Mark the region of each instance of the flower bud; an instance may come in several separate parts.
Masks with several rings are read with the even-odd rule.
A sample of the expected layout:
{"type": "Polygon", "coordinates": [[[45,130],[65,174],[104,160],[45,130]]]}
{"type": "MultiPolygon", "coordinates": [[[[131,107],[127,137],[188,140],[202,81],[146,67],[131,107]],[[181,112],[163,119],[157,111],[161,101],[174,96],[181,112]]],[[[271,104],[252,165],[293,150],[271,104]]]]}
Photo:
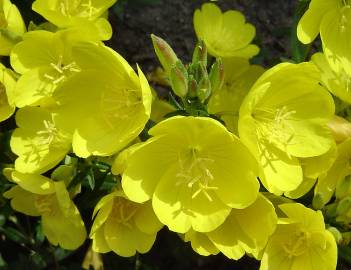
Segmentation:
{"type": "Polygon", "coordinates": [[[153,44],[154,49],[157,56],[160,62],[167,73],[168,74],[169,74],[171,67],[176,64],[177,61],[179,60],[177,56],[174,52],[173,50],[167,42],[161,38],[151,34],[151,37],[153,44]]]}
{"type": "Polygon", "coordinates": [[[203,40],[199,40],[196,46],[193,54],[192,63],[195,64],[199,62],[205,67],[207,67],[207,48],[203,40]]]}
{"type": "Polygon", "coordinates": [[[170,74],[169,76],[173,92],[178,96],[183,98],[187,95],[188,91],[188,74],[186,69],[182,62],[178,60],[175,65],[172,66],[170,70],[170,74]]]}
{"type": "Polygon", "coordinates": [[[201,75],[199,83],[197,89],[197,95],[200,101],[203,102],[208,99],[208,98],[211,94],[211,84],[206,68],[202,65],[200,65],[200,69],[201,75]]]}
{"type": "Polygon", "coordinates": [[[210,72],[209,77],[211,84],[212,92],[214,93],[222,88],[222,87],[224,83],[224,69],[223,64],[221,58],[217,58],[215,63],[212,66],[210,72]]]}
{"type": "Polygon", "coordinates": [[[343,239],[343,237],[339,230],[337,228],[333,227],[329,227],[327,230],[333,235],[337,244],[341,243],[343,239]]]}
{"type": "Polygon", "coordinates": [[[193,75],[189,75],[188,84],[188,94],[190,98],[193,98],[197,96],[197,90],[198,86],[197,82],[194,77],[193,75]]]}
{"type": "Polygon", "coordinates": [[[351,124],[350,122],[343,118],[338,116],[334,116],[332,120],[328,123],[328,126],[331,130],[335,140],[338,143],[340,143],[347,139],[351,137],[351,124]]]}
{"type": "Polygon", "coordinates": [[[339,202],[336,210],[338,216],[339,215],[343,215],[345,214],[350,210],[351,206],[351,196],[347,196],[349,197],[346,197],[339,202]]]}

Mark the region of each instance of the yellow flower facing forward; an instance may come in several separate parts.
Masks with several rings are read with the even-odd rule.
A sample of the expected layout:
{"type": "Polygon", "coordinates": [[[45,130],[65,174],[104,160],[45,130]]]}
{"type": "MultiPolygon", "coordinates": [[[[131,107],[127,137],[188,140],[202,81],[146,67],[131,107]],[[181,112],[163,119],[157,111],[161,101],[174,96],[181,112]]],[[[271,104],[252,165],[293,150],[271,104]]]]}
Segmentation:
{"type": "Polygon", "coordinates": [[[254,26],[245,22],[245,17],[238,11],[231,10],[224,13],[214,4],[210,3],[202,4],[201,10],[196,10],[194,14],[194,26],[196,34],[198,38],[204,40],[210,54],[216,57],[221,57],[225,58],[232,57],[239,57],[250,58],[258,54],[259,48],[255,45],[250,44],[255,36],[256,31],[254,26]]]}
{"type": "Polygon", "coordinates": [[[260,270],[291,270],[298,269],[321,270],[335,270],[337,262],[337,246],[334,237],[329,231],[325,229],[324,219],[320,211],[316,212],[300,204],[292,203],[287,204],[281,204],[279,207],[287,217],[282,219],[278,224],[277,229],[271,237],[266,247],[262,258],[260,270]]]}
{"type": "Polygon", "coordinates": [[[320,194],[318,195],[322,199],[323,205],[329,202],[334,194],[336,187],[347,175],[351,175],[351,139],[348,139],[337,146],[337,156],[333,164],[329,170],[321,176],[319,178],[317,184],[315,188],[315,195],[320,194]]]}
{"type": "Polygon", "coordinates": [[[13,99],[14,99],[13,94],[16,83],[16,80],[14,75],[11,70],[10,70],[6,68],[1,64],[0,65],[0,122],[5,120],[9,118],[14,112],[15,111],[15,107],[13,99]]]}
{"type": "Polygon", "coordinates": [[[302,183],[303,175],[299,158],[304,158],[320,156],[329,151],[334,144],[332,136],[327,124],[334,114],[334,102],[330,95],[319,83],[319,72],[313,64],[307,63],[300,64],[281,64],[267,71],[260,77],[244,100],[239,112],[239,136],[254,154],[261,165],[261,172],[260,179],[270,192],[278,194],[296,189],[302,183]]]}
{"type": "Polygon", "coordinates": [[[264,71],[262,67],[255,65],[250,65],[248,60],[243,58],[228,58],[223,60],[224,74],[224,83],[222,88],[211,95],[208,105],[208,110],[210,113],[218,115],[225,123],[228,129],[235,134],[238,134],[238,118],[240,105],[252,86],[258,78],[264,71]]]}
{"type": "Polygon", "coordinates": [[[20,42],[22,35],[26,32],[26,28],[21,15],[17,7],[8,0],[0,0],[0,55],[9,55],[12,48],[19,40],[20,42]]]}
{"type": "Polygon", "coordinates": [[[270,201],[260,194],[252,205],[244,209],[233,209],[223,224],[212,232],[205,233],[201,233],[193,231],[192,230],[185,234],[185,241],[191,241],[192,248],[199,254],[204,256],[217,254],[220,251],[227,257],[231,259],[238,260],[246,253],[254,255],[257,259],[266,245],[269,238],[273,233],[276,227],[278,219],[277,218],[274,207],[270,201]]]}
{"type": "Polygon", "coordinates": [[[121,256],[126,257],[134,256],[136,252],[145,253],[150,250],[156,238],[156,234],[163,226],[153,212],[151,202],[147,202],[143,204],[134,203],[127,199],[122,192],[117,191],[102,198],[95,208],[94,213],[95,219],[90,233],[90,237],[93,241],[92,249],[96,252],[104,253],[112,251],[121,256]]]}
{"type": "Polygon", "coordinates": [[[35,107],[26,107],[19,110],[16,115],[16,123],[18,127],[13,133],[11,138],[10,145],[12,150],[18,157],[15,162],[15,166],[16,170],[25,173],[44,173],[58,164],[65,156],[71,148],[71,140],[72,135],[63,131],[57,124],[52,113],[43,108],[35,107]]]}
{"type": "Polygon", "coordinates": [[[210,232],[222,224],[230,213],[231,208],[242,209],[253,203],[257,197],[259,186],[256,176],[256,162],[244,145],[222,125],[217,121],[209,118],[197,117],[172,117],[154,126],[148,133],[154,137],[136,146],[126,156],[121,154],[121,158],[126,162],[125,167],[118,162],[114,163],[113,172],[119,171],[121,167],[125,169],[122,176],[122,184],[125,194],[132,200],[140,203],[152,199],[153,209],[162,223],[168,226],[170,230],[181,233],[185,233],[191,229],[201,232],[210,232]]]}
{"type": "Polygon", "coordinates": [[[99,42],[99,34],[93,33],[97,30],[91,25],[87,24],[86,26],[77,26],[70,29],[61,31],[54,33],[42,30],[29,32],[24,35],[24,40],[16,45],[11,52],[11,64],[15,71],[22,75],[18,81],[15,91],[14,97],[16,106],[20,107],[36,105],[46,105],[52,103],[52,95],[56,88],[70,77],[80,72],[81,68],[77,64],[72,56],[71,51],[72,46],[78,42],[85,41],[99,42]]]}
{"type": "Polygon", "coordinates": [[[73,150],[79,157],[87,157],[91,155],[109,156],[117,152],[126,146],[139,135],[150,116],[152,97],[149,85],[142,71],[138,69],[139,77],[121,56],[107,47],[86,43],[73,47],[72,56],[83,71],[61,85],[54,93],[54,97],[58,105],[58,120],[68,131],[73,133],[73,150]]]}
{"type": "Polygon", "coordinates": [[[344,62],[340,61],[337,69],[333,69],[333,68],[327,60],[326,56],[322,53],[317,53],[312,56],[312,62],[316,64],[316,66],[320,69],[322,77],[322,82],[325,87],[333,94],[342,100],[350,104],[351,104],[351,68],[344,62]]]}
{"type": "Polygon", "coordinates": [[[30,216],[40,216],[43,232],[51,244],[55,245],[59,245],[63,248],[73,250],[82,245],[86,238],[86,231],[78,209],[70,198],[69,194],[63,181],[55,182],[48,178],[37,174],[24,174],[14,171],[9,180],[18,184],[3,194],[5,198],[11,199],[11,205],[14,210],[30,216]]]}
{"type": "Polygon", "coordinates": [[[71,27],[71,26],[89,21],[93,21],[97,19],[103,15],[117,0],[35,0],[32,6],[32,9],[41,15],[50,22],[61,28],[71,27]]]}

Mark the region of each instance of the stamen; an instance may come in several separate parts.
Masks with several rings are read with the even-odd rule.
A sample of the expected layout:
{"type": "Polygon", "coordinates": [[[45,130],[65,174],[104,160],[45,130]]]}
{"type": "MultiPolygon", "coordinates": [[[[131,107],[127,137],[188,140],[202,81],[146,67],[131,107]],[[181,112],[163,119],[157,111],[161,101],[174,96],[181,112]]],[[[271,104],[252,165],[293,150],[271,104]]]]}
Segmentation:
{"type": "Polygon", "coordinates": [[[192,200],[202,194],[212,203],[213,199],[209,193],[209,191],[218,189],[218,187],[210,186],[210,182],[215,179],[213,175],[207,166],[209,162],[210,163],[214,162],[214,160],[207,157],[200,157],[199,150],[195,148],[191,148],[189,152],[183,153],[178,153],[178,162],[180,170],[176,175],[177,180],[175,184],[177,186],[184,185],[191,190],[196,189],[192,195],[192,200]]]}

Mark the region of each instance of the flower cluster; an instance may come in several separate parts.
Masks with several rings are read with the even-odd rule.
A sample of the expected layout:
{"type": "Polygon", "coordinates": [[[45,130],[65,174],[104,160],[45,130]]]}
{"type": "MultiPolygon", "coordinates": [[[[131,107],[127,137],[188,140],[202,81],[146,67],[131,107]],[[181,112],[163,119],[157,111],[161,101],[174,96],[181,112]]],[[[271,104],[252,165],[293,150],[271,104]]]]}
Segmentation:
{"type": "Polygon", "coordinates": [[[261,261],[261,270],[323,269],[336,270],[338,245],[348,245],[351,241],[351,126],[345,111],[351,111],[351,65],[350,42],[351,1],[311,1],[297,28],[298,38],[304,43],[311,43],[320,32],[324,52],[315,53],[307,63],[282,63],[268,69],[252,63],[252,58],[260,52],[258,46],[252,43],[255,36],[255,27],[245,21],[243,14],[233,10],[223,12],[214,3],[206,3],[194,13],[194,27],[198,40],[191,63],[184,64],[166,41],[154,35],[150,36],[161,67],[157,71],[158,82],[169,88],[169,102],[159,98],[138,65],[136,72],[123,57],[102,43],[112,37],[112,29],[107,19],[107,11],[117,0],[36,0],[31,8],[49,21],[39,25],[31,24],[27,31],[18,9],[8,0],[0,1],[0,53],[10,60],[0,65],[0,129],[15,118],[16,127],[11,132],[9,161],[0,164],[10,187],[2,196],[9,199],[13,209],[26,215],[41,218],[42,232],[51,244],[74,250],[90,239],[93,253],[112,252],[124,257],[147,252],[152,248],[158,233],[164,226],[176,233],[200,255],[207,256],[221,253],[235,261],[247,254],[261,261]],[[94,191],[94,197],[83,196],[88,188],[94,191]],[[93,221],[84,219],[88,212],[93,221]]]}

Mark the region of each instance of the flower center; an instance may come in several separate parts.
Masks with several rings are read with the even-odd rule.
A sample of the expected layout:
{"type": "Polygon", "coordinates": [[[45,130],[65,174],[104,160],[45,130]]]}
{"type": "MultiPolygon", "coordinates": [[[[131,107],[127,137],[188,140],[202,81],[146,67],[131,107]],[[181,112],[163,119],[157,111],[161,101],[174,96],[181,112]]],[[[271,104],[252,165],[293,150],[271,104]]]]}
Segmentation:
{"type": "Polygon", "coordinates": [[[311,236],[312,235],[308,232],[303,231],[299,231],[295,233],[294,237],[291,238],[290,241],[283,246],[285,252],[287,253],[289,258],[302,255],[304,253],[308,250],[311,236]]]}
{"type": "Polygon", "coordinates": [[[35,206],[39,213],[42,215],[44,214],[51,215],[55,214],[56,210],[55,203],[55,194],[50,194],[48,195],[37,195],[35,200],[34,203],[35,206]]]}
{"type": "Polygon", "coordinates": [[[93,6],[92,1],[93,0],[62,0],[58,2],[58,6],[57,7],[64,16],[70,17],[75,16],[92,18],[95,14],[99,12],[99,9],[93,6]]]}
{"type": "Polygon", "coordinates": [[[284,107],[274,109],[268,108],[259,108],[255,110],[252,114],[256,124],[256,131],[259,144],[264,145],[268,143],[269,144],[277,146],[279,148],[285,148],[289,145],[291,145],[291,142],[294,136],[294,131],[293,127],[289,124],[289,120],[294,120],[293,116],[297,112],[293,110],[289,111],[287,107],[283,106],[284,107]]]}
{"type": "Polygon", "coordinates": [[[64,81],[65,80],[74,73],[77,73],[81,71],[75,62],[72,62],[68,64],[64,64],[63,61],[63,57],[64,56],[60,55],[58,61],[55,63],[50,63],[50,67],[53,69],[50,72],[45,74],[44,77],[51,83],[56,86],[58,84],[64,81]]]}
{"type": "Polygon", "coordinates": [[[39,142],[36,143],[39,145],[45,145],[50,146],[55,145],[59,145],[66,140],[66,136],[58,129],[53,121],[45,120],[43,122],[44,129],[39,131],[36,133],[40,138],[39,137],[39,142]]]}
{"type": "Polygon", "coordinates": [[[185,184],[191,190],[193,199],[202,194],[210,201],[214,201],[209,192],[217,189],[219,187],[211,186],[211,182],[214,178],[211,172],[208,168],[208,164],[214,162],[214,160],[204,156],[202,156],[201,151],[198,147],[191,147],[183,153],[179,153],[178,161],[180,172],[176,174],[177,181],[176,186],[185,184]]]}
{"type": "Polygon", "coordinates": [[[136,115],[142,106],[142,99],[140,91],[138,90],[127,88],[108,88],[103,93],[101,99],[101,108],[104,117],[110,127],[114,127],[122,120],[134,119],[136,115]]]}
{"type": "Polygon", "coordinates": [[[132,223],[132,219],[135,214],[137,210],[137,205],[123,198],[119,197],[114,199],[114,203],[111,215],[115,220],[116,222],[124,225],[127,227],[131,228],[132,226],[131,221],[132,223]]]}

